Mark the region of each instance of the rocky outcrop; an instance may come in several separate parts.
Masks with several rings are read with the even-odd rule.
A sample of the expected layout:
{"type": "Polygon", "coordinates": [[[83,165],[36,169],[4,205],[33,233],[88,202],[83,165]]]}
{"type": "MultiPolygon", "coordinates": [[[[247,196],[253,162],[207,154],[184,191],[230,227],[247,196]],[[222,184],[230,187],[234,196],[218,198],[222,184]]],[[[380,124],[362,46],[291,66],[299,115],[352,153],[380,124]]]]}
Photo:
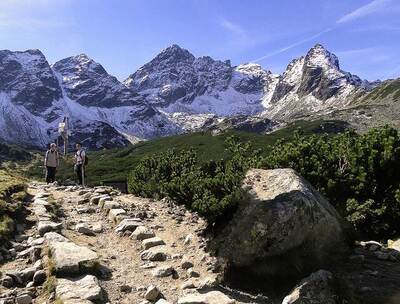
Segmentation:
{"type": "Polygon", "coordinates": [[[333,258],[346,250],[345,236],[343,222],[339,215],[326,199],[321,196],[308,182],[291,169],[282,169],[270,170],[252,169],[246,175],[243,185],[249,192],[247,200],[240,205],[232,220],[216,238],[213,243],[219,256],[224,257],[232,267],[244,268],[251,273],[268,277],[287,277],[304,273],[310,270],[330,262],[333,258]]]}

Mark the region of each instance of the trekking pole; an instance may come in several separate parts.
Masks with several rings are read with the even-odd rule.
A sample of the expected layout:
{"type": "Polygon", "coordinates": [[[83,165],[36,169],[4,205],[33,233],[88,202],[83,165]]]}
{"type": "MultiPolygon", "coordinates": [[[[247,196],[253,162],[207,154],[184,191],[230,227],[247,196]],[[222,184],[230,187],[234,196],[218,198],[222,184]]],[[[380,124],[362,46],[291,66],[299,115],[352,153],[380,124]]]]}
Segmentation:
{"type": "Polygon", "coordinates": [[[82,178],[82,186],[85,187],[85,169],[84,169],[85,167],[83,163],[81,168],[82,178]]]}

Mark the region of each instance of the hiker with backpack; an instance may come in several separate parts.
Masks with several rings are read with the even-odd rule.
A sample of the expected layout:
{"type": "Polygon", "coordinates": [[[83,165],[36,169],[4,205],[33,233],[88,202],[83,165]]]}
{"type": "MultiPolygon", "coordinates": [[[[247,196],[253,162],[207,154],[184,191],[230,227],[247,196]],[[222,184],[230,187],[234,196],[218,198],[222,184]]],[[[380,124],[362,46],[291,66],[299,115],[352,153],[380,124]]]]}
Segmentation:
{"type": "Polygon", "coordinates": [[[74,169],[76,173],[78,180],[78,184],[80,185],[84,185],[85,177],[85,167],[88,163],[88,157],[87,157],[85,152],[82,148],[82,147],[81,143],[77,143],[76,146],[75,162],[74,169]]]}
{"type": "Polygon", "coordinates": [[[49,185],[49,183],[54,183],[55,179],[56,171],[59,165],[59,154],[57,150],[57,147],[55,143],[51,143],[50,146],[49,150],[46,151],[44,163],[46,170],[46,181],[49,185]]]}

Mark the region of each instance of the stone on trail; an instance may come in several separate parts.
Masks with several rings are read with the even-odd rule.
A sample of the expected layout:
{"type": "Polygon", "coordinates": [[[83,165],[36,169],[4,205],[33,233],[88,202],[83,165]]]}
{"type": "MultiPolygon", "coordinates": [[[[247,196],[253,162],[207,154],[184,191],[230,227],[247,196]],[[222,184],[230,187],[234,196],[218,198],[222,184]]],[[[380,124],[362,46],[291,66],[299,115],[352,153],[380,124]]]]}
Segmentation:
{"type": "Polygon", "coordinates": [[[168,254],[169,256],[168,251],[166,246],[158,246],[149,249],[142,252],[140,256],[142,260],[147,261],[154,261],[152,262],[161,261],[166,261],[168,254]]]}
{"type": "Polygon", "coordinates": [[[218,254],[231,265],[234,272],[236,268],[246,267],[247,272],[272,278],[279,276],[283,278],[306,273],[310,270],[330,263],[336,258],[347,251],[345,227],[344,221],[330,203],[303,178],[291,169],[277,169],[273,170],[251,169],[247,173],[242,186],[249,191],[248,199],[240,204],[233,218],[211,243],[212,248],[218,248],[218,254]]]}
{"type": "Polygon", "coordinates": [[[232,304],[236,303],[235,300],[230,299],[230,298],[221,292],[217,291],[212,291],[210,292],[201,294],[199,293],[195,293],[187,295],[183,297],[178,300],[178,304],[232,304]]]}
{"type": "Polygon", "coordinates": [[[108,218],[112,221],[117,222],[119,216],[127,214],[125,213],[127,212],[123,209],[112,209],[109,211],[108,218]]]}
{"type": "Polygon", "coordinates": [[[343,293],[343,288],[338,286],[334,281],[335,279],[332,273],[328,271],[324,270],[319,270],[301,281],[288,296],[285,297],[282,304],[298,304],[321,303],[339,304],[342,303],[351,303],[351,298],[350,300],[351,295],[347,295],[343,293]]]}
{"type": "Polygon", "coordinates": [[[40,236],[43,236],[45,233],[53,231],[60,231],[62,227],[62,223],[57,223],[50,221],[39,221],[37,227],[38,232],[40,236]]]}
{"type": "Polygon", "coordinates": [[[140,219],[134,218],[128,218],[123,220],[122,220],[115,229],[116,232],[123,232],[127,230],[132,231],[134,231],[138,226],[142,225],[142,221],[140,219]]]}
{"type": "Polygon", "coordinates": [[[121,208],[121,204],[117,202],[113,201],[107,201],[107,203],[106,201],[102,207],[102,209],[107,210],[113,209],[117,209],[121,208]]]}
{"type": "Polygon", "coordinates": [[[171,302],[169,302],[164,299],[160,299],[154,304],[171,304],[171,302]]]}
{"type": "Polygon", "coordinates": [[[193,267],[194,265],[192,261],[186,256],[185,255],[182,259],[181,264],[182,269],[188,269],[193,267]]]}
{"type": "Polygon", "coordinates": [[[75,230],[79,233],[90,236],[94,236],[95,234],[91,228],[85,223],[81,223],[76,225],[75,230]]]}
{"type": "Polygon", "coordinates": [[[175,271],[173,267],[171,266],[160,266],[152,271],[153,276],[156,277],[166,277],[172,275],[175,271]]]}
{"type": "Polygon", "coordinates": [[[67,301],[74,300],[78,301],[82,300],[84,301],[75,303],[87,303],[85,301],[98,301],[102,300],[102,291],[98,281],[96,277],[92,275],[87,275],[82,277],[77,278],[61,279],[57,279],[56,296],[61,299],[65,303],[70,303],[67,301]]]}
{"type": "Polygon", "coordinates": [[[155,233],[150,229],[144,226],[139,226],[132,232],[131,237],[132,238],[138,240],[143,240],[155,237],[155,233]]]}
{"type": "Polygon", "coordinates": [[[100,197],[98,201],[98,205],[100,208],[104,208],[103,207],[105,203],[105,202],[112,201],[113,199],[113,198],[107,195],[102,196],[101,199],[100,197]]]}
{"type": "Polygon", "coordinates": [[[144,248],[146,250],[156,246],[165,245],[165,243],[161,238],[157,237],[152,237],[154,238],[150,238],[143,240],[142,244],[144,248]]]}
{"type": "Polygon", "coordinates": [[[87,271],[96,266],[98,262],[98,256],[95,252],[88,248],[81,246],[79,246],[71,242],[51,242],[49,246],[51,253],[51,257],[54,262],[55,269],[57,273],[66,274],[76,274],[84,272],[82,271],[87,271]]]}
{"type": "Polygon", "coordinates": [[[17,296],[15,300],[15,303],[18,304],[31,304],[33,300],[31,296],[28,294],[23,294],[18,296],[17,296]]]}
{"type": "Polygon", "coordinates": [[[160,293],[160,292],[157,287],[153,286],[155,285],[150,285],[147,289],[145,295],[145,299],[152,302],[156,300],[160,293]]]}
{"type": "Polygon", "coordinates": [[[44,234],[44,238],[48,243],[55,242],[69,242],[71,241],[62,235],[56,232],[48,232],[44,234]]]}

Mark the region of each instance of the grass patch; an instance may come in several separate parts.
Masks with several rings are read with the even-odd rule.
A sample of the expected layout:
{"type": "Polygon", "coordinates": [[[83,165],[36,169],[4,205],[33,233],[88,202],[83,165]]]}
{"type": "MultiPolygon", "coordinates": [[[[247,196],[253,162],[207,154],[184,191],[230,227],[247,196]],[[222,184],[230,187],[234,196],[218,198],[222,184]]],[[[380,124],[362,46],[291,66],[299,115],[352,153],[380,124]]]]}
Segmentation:
{"type": "Polygon", "coordinates": [[[25,180],[12,174],[5,170],[0,170],[0,240],[3,241],[7,240],[12,234],[14,232],[15,222],[17,220],[23,215],[23,202],[27,196],[26,189],[25,180]]]}

